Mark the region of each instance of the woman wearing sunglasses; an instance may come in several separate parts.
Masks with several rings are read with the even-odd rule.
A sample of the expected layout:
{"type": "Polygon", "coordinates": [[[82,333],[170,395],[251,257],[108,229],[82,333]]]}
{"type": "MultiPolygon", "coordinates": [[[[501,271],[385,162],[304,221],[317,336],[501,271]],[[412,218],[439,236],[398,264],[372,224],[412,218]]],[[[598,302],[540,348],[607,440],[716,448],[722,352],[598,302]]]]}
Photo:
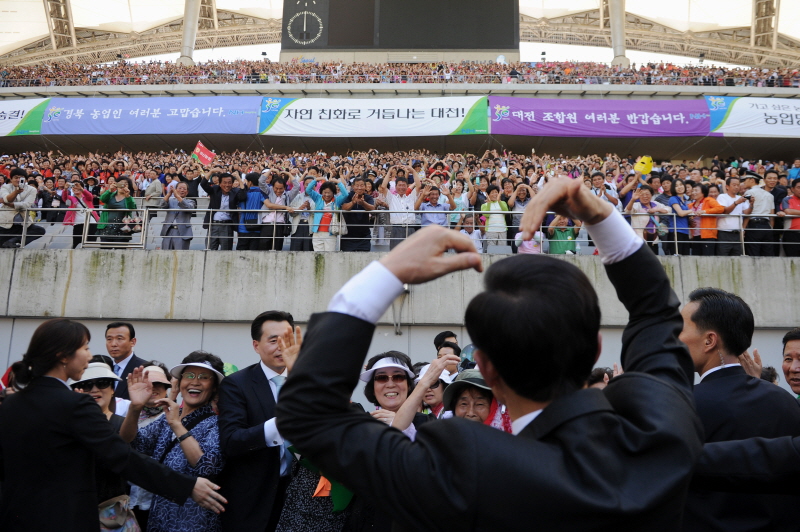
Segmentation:
{"type": "MultiPolygon", "coordinates": [[[[171,369],[170,374],[178,380],[178,385],[183,401],[183,408],[167,397],[156,401],[154,405],[164,407],[164,416],[141,428],[137,426],[142,411],[152,397],[153,383],[140,367],[128,376],[128,386],[131,403],[120,433],[124,440],[130,441],[134,449],[156,459],[176,471],[193,476],[214,477],[220,473],[224,464],[224,459],[220,449],[218,423],[212,405],[220,383],[224,377],[223,361],[212,354],[197,350],[183,359],[182,363],[171,369]]],[[[180,505],[157,495],[151,504],[147,531],[152,532],[195,532],[199,530],[212,532],[220,530],[219,515],[202,508],[192,500],[180,505]]]]}

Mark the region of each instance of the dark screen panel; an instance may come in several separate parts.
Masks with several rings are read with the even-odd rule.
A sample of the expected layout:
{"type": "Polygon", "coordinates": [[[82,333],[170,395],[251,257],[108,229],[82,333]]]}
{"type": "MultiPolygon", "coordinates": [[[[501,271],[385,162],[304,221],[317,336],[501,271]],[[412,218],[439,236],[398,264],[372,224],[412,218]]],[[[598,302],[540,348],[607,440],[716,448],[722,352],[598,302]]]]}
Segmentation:
{"type": "MultiPolygon", "coordinates": [[[[518,0],[399,0],[380,0],[379,48],[484,49],[511,49],[519,47],[518,30],[518,0]]],[[[339,2],[333,0],[332,7],[339,2]]]]}
{"type": "Polygon", "coordinates": [[[331,0],[328,29],[328,45],[335,48],[350,47],[372,47],[374,43],[375,9],[375,0],[331,0]]]}

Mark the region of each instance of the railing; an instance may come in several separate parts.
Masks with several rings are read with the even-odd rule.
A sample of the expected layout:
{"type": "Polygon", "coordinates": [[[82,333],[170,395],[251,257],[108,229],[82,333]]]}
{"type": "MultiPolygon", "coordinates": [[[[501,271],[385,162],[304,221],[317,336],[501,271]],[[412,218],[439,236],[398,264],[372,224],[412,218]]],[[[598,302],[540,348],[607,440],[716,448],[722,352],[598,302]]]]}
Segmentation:
{"type": "Polygon", "coordinates": [[[513,75],[506,73],[476,74],[444,73],[424,74],[381,73],[359,74],[306,73],[284,74],[270,73],[201,75],[197,76],[182,76],[156,73],[147,75],[125,76],[85,76],[70,78],[43,77],[24,79],[0,78],[0,87],[97,86],[139,86],[193,84],[305,84],[309,83],[334,84],[352,83],[359,84],[393,84],[414,83],[429,84],[452,83],[495,84],[562,84],[701,86],[740,86],[786,88],[800,88],[800,77],[771,78],[747,76],[742,77],[692,76],[652,76],[628,73],[593,75],[566,75],[544,72],[530,72],[513,75]]]}
{"type": "MultiPolygon", "coordinates": [[[[182,238],[162,229],[169,224],[192,228],[193,238],[202,238],[203,249],[234,249],[258,249],[281,250],[286,242],[306,243],[298,250],[310,250],[314,239],[325,238],[325,234],[312,235],[310,231],[315,213],[323,215],[332,211],[303,210],[291,215],[282,210],[227,210],[191,209],[194,216],[180,222],[167,224],[164,215],[170,212],[187,213],[186,209],[165,209],[145,207],[140,213],[141,222],[127,224],[133,230],[135,225],[141,225],[141,232],[112,234],[108,230],[98,235],[96,222],[77,225],[79,231],[66,232],[67,225],[63,221],[48,222],[40,220],[49,212],[65,213],[70,212],[82,213],[87,221],[92,210],[98,213],[130,212],[105,209],[50,208],[30,209],[27,214],[39,213],[39,220],[22,225],[18,234],[0,233],[0,246],[10,238],[19,238],[21,248],[41,238],[42,247],[63,247],[64,240],[72,239],[73,247],[107,248],[161,249],[165,243],[176,244],[170,238],[182,238]],[[214,215],[225,212],[234,217],[251,212],[258,218],[251,225],[255,232],[239,232],[239,224],[214,221],[214,215]],[[300,229],[299,220],[294,235],[284,235],[285,227],[293,224],[276,221],[279,215],[307,217],[307,235],[300,229]],[[209,213],[208,231],[202,228],[206,213],[209,213]],[[275,214],[270,222],[260,223],[262,217],[275,214]],[[34,225],[39,228],[35,231],[29,228],[34,225]],[[50,231],[42,230],[49,224],[50,231]]],[[[347,224],[348,235],[328,233],[327,238],[334,237],[335,245],[324,250],[333,251],[357,243],[362,250],[386,251],[420,227],[424,215],[444,218],[446,227],[455,228],[461,216],[511,216],[515,211],[444,211],[394,211],[378,209],[371,211],[334,211],[337,215],[350,214],[368,216],[368,222],[363,224],[347,224]],[[391,224],[391,214],[405,217],[406,224],[391,224]],[[392,228],[400,228],[395,234],[392,228]]],[[[717,215],[706,214],[699,217],[737,219],[738,233],[732,233],[742,255],[779,256],[781,244],[786,252],[788,246],[800,248],[800,231],[788,228],[794,216],[729,214],[717,215]],[[799,234],[797,240],[781,241],[774,239],[779,232],[799,234]],[[772,253],[754,252],[755,246],[773,246],[772,253]],[[772,219],[777,227],[773,227],[767,222],[772,219]],[[755,221],[745,226],[748,220],[755,221]]],[[[678,216],[674,213],[657,215],[660,222],[671,219],[673,231],[657,238],[656,245],[660,244],[664,254],[683,254],[680,249],[710,242],[680,238],[675,228],[678,216]]],[[[515,246],[516,226],[508,226],[504,234],[493,234],[492,246],[484,241],[483,252],[508,254],[515,246]]],[[[586,232],[582,227],[569,240],[573,243],[564,247],[576,254],[590,254],[595,250],[586,232]]],[[[544,253],[547,247],[549,229],[558,230],[556,225],[543,225],[538,236],[539,252],[544,253]]],[[[482,224],[472,222],[471,229],[480,233],[482,224]]],[[[651,217],[646,213],[630,213],[629,217],[651,217]]],[[[189,246],[179,243],[173,249],[184,249],[189,246]]],[[[690,227],[688,232],[709,230],[690,227]]],[[[123,228],[126,224],[120,223],[111,226],[123,228]]],[[[691,254],[704,254],[694,249],[691,254]]]]}

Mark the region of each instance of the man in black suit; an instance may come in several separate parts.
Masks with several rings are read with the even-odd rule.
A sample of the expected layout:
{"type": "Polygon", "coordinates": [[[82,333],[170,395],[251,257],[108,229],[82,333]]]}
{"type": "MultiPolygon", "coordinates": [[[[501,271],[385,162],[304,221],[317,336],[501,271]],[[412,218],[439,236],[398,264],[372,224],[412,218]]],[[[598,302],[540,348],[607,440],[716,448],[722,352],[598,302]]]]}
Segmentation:
{"type": "Polygon", "coordinates": [[[476,349],[474,358],[497,400],[508,408],[514,435],[458,417],[424,424],[413,442],[394,428],[348,410],[349,394],[355,386],[378,319],[407,284],[419,284],[467,267],[481,270],[481,260],[468,237],[440,227],[424,228],[349,281],[334,297],[327,313],[312,316],[302,350],[277,406],[279,432],[328,477],[336,479],[411,530],[527,530],[536,525],[567,530],[677,530],[695,459],[701,451],[702,428],[694,410],[691,392],[692,360],[677,336],[682,325],[678,302],[662,266],[613,206],[592,195],[579,180],[552,179],[527,207],[521,226],[525,238],[531,239],[549,209],[584,222],[601,253],[608,275],[631,317],[623,336],[622,363],[626,370],[603,390],[583,388],[601,349],[599,300],[587,277],[571,263],[541,255],[518,255],[494,263],[485,276],[486,291],[476,296],[466,309],[465,324],[476,349]]]}
{"type": "MultiPolygon", "coordinates": [[[[739,296],[714,288],[701,288],[692,292],[682,311],[684,326],[680,338],[688,347],[701,381],[693,388],[697,411],[704,427],[706,443],[761,437],[771,438],[800,434],[800,403],[782,388],[747,374],[738,359],[750,346],[754,329],[754,318],[750,308],[739,296]]],[[[797,530],[797,520],[793,513],[799,501],[794,497],[767,495],[744,496],[697,489],[691,489],[687,499],[683,530],[690,531],[723,530],[730,531],[774,530],[797,530]]]]}
{"type": "Polygon", "coordinates": [[[209,229],[209,223],[213,212],[213,223],[210,230],[209,250],[232,250],[234,228],[239,225],[237,196],[240,189],[233,187],[233,175],[226,172],[218,175],[219,185],[212,185],[204,175],[200,182],[200,187],[209,195],[209,211],[206,212],[202,228],[209,229]],[[226,212],[229,208],[235,212],[226,212]]]}
{"type": "Polygon", "coordinates": [[[137,342],[134,326],[129,322],[114,322],[107,325],[105,338],[107,351],[114,361],[113,372],[122,379],[115,382],[115,397],[119,399],[129,399],[127,384],[127,376],[138,367],[147,365],[147,361],[136,356],[133,350],[137,342]]]}
{"type": "Polygon", "coordinates": [[[260,362],[234,373],[222,381],[219,393],[219,422],[221,447],[226,457],[226,464],[219,481],[225,488],[224,496],[230,501],[222,518],[222,530],[233,532],[247,531],[259,532],[275,529],[283,504],[286,488],[290,479],[292,457],[276,427],[274,414],[278,393],[286,377],[286,368],[278,341],[287,331],[291,332],[294,326],[293,315],[280,311],[267,311],[256,317],[250,326],[254,350],[259,354],[260,362]]]}

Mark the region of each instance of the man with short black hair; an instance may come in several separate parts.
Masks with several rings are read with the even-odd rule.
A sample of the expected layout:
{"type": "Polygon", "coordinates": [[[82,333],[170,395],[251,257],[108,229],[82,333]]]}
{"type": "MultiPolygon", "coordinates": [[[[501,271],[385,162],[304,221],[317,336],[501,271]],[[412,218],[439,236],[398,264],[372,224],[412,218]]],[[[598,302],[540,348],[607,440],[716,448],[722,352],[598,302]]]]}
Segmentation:
{"type": "Polygon", "coordinates": [[[782,370],[787,383],[795,394],[800,396],[800,328],[795,328],[788,332],[782,339],[783,347],[783,357],[782,370]]]}
{"type": "MultiPolygon", "coordinates": [[[[682,311],[684,323],[680,338],[687,346],[700,379],[693,389],[698,414],[704,426],[706,443],[761,437],[770,438],[800,434],[800,404],[782,389],[758,378],[747,375],[738,358],[750,347],[754,326],[754,318],[750,308],[739,296],[714,288],[701,288],[692,292],[682,311]]],[[[792,530],[797,527],[794,515],[797,499],[771,495],[754,495],[744,496],[704,491],[690,490],[686,503],[683,530],[689,531],[723,530],[727,531],[774,530],[792,530]]]]}
{"type": "Polygon", "coordinates": [[[375,210],[374,198],[366,192],[365,178],[357,177],[353,180],[351,191],[341,205],[342,215],[347,225],[347,235],[341,238],[340,251],[352,251],[369,252],[371,248],[370,243],[370,223],[369,212],[375,210]]]}
{"type": "Polygon", "coordinates": [[[277,408],[279,430],[315,466],[396,519],[407,530],[523,530],[533,522],[556,523],[565,530],[600,529],[671,531],[678,529],[686,492],[701,445],[702,430],[691,399],[692,363],[685,346],[676,338],[681,326],[678,300],[659,261],[612,205],[594,196],[581,180],[551,179],[527,207],[520,228],[525,239],[532,239],[548,211],[583,221],[600,251],[610,279],[631,317],[623,336],[622,364],[626,374],[612,380],[603,391],[583,388],[601,351],[599,299],[586,275],[570,263],[544,255],[522,254],[494,262],[484,278],[486,289],[467,305],[465,322],[482,375],[512,419],[513,435],[459,418],[422,425],[414,442],[398,431],[348,409],[350,392],[356,384],[378,320],[406,284],[420,284],[466,268],[482,269],[481,259],[468,236],[436,226],[421,230],[349,281],[333,298],[326,313],[312,316],[303,346],[277,408]],[[364,286],[381,286],[381,291],[364,290],[364,286]]]}
{"type": "Polygon", "coordinates": [[[201,177],[200,186],[209,195],[209,211],[206,212],[203,227],[211,232],[208,250],[233,250],[234,229],[238,224],[238,194],[240,189],[233,186],[233,175],[227,172],[219,174],[219,185],[211,185],[206,176],[201,177]],[[208,227],[213,212],[213,223],[208,227]]]}
{"type": "Polygon", "coordinates": [[[108,324],[105,332],[106,348],[108,353],[114,361],[113,372],[122,379],[115,382],[115,398],[129,400],[127,381],[127,376],[138,367],[146,365],[146,361],[136,356],[133,350],[137,342],[134,326],[130,323],[118,321],[108,324]]]}
{"type": "Polygon", "coordinates": [[[0,247],[7,248],[15,248],[21,245],[23,231],[25,227],[26,239],[26,245],[45,234],[45,229],[32,223],[29,216],[29,210],[35,206],[37,192],[37,188],[26,183],[27,172],[19,167],[10,171],[10,180],[0,187],[0,247]]]}
{"type": "Polygon", "coordinates": [[[741,238],[742,220],[739,215],[744,214],[746,198],[738,195],[741,180],[737,177],[729,177],[726,181],[725,193],[718,196],[717,201],[724,209],[723,216],[717,218],[718,239],[716,256],[739,256],[743,255],[741,238]]]}
{"type": "Polygon", "coordinates": [[[287,374],[279,341],[285,334],[294,331],[294,319],[290,313],[274,310],[261,313],[251,322],[251,336],[254,351],[259,355],[260,361],[231,375],[222,380],[219,391],[219,420],[220,444],[227,461],[218,481],[228,501],[221,520],[223,531],[230,532],[274,530],[278,522],[290,476],[293,457],[276,427],[274,414],[279,393],[287,374]]]}
{"type": "Polygon", "coordinates": [[[439,333],[435,336],[434,341],[435,350],[439,351],[438,350],[444,342],[451,342],[458,345],[457,335],[451,331],[447,330],[439,333]]]}

